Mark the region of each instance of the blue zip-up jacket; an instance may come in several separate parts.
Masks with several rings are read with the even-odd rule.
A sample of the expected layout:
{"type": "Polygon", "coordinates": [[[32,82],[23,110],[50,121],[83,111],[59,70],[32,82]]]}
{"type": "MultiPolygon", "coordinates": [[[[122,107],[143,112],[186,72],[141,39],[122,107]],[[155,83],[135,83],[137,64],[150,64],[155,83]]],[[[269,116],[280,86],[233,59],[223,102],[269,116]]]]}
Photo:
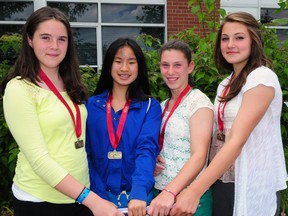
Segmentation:
{"type": "MultiPolygon", "coordinates": [[[[98,95],[90,97],[86,105],[88,113],[86,133],[86,147],[88,159],[89,170],[91,186],[91,190],[95,192],[104,199],[108,200],[107,190],[113,194],[118,195],[121,191],[125,190],[130,193],[129,200],[136,199],[146,201],[147,196],[154,186],[154,170],[156,162],[156,158],[159,152],[159,146],[158,141],[161,122],[161,110],[160,103],[154,98],[140,102],[132,99],[120,141],[116,151],[122,151],[122,159],[108,159],[108,152],[113,151],[109,138],[107,126],[106,113],[106,105],[108,98],[108,91],[105,91],[98,95]]],[[[112,117],[114,132],[115,135],[117,129],[122,110],[115,113],[112,108],[112,117]]]]}

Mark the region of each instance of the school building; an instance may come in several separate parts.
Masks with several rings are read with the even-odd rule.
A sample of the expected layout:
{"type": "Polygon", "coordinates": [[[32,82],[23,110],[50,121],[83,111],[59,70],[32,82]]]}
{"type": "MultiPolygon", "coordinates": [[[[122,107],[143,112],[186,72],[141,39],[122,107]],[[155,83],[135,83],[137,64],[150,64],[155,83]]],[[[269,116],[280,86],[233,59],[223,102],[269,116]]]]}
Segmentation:
{"type": "MultiPolygon", "coordinates": [[[[0,36],[8,32],[21,32],[21,28],[29,15],[40,7],[47,6],[57,7],[67,15],[73,29],[76,46],[81,66],[88,65],[97,68],[101,67],[103,54],[111,42],[117,38],[126,36],[136,38],[139,34],[146,33],[158,38],[164,43],[170,35],[189,28],[194,27],[201,35],[204,30],[199,24],[197,16],[191,14],[191,8],[188,7],[189,0],[60,0],[22,0],[8,1],[0,0],[0,36]]],[[[217,7],[224,8],[227,12],[232,11],[244,11],[252,13],[258,19],[269,21],[276,18],[284,17],[288,17],[288,10],[278,14],[273,13],[278,7],[278,0],[215,0],[217,7]]],[[[276,26],[279,38],[285,38],[287,33],[288,25],[276,26]]]]}

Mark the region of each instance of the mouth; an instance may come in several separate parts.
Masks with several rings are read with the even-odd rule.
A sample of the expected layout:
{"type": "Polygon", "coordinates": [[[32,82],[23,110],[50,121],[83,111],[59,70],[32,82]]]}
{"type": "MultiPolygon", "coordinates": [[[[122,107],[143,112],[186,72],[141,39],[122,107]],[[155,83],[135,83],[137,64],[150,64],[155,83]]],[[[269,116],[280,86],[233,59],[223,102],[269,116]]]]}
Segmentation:
{"type": "Polygon", "coordinates": [[[60,55],[58,54],[52,54],[48,53],[47,56],[54,58],[58,57],[60,55]]]}
{"type": "Polygon", "coordinates": [[[178,77],[166,77],[167,81],[172,82],[176,82],[178,79],[178,77]]]}
{"type": "Polygon", "coordinates": [[[129,79],[130,75],[126,74],[120,74],[119,77],[124,80],[129,79]]]}

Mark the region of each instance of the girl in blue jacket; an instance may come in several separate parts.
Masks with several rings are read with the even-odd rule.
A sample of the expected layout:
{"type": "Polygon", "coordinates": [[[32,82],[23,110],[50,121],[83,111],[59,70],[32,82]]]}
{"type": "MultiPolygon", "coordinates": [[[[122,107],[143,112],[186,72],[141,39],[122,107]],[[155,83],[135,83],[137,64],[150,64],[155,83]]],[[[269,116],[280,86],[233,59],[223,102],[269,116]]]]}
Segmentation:
{"type": "Polygon", "coordinates": [[[158,139],[161,121],[161,108],[159,102],[155,99],[151,97],[146,63],[144,55],[140,47],[135,41],[128,38],[120,38],[115,41],[109,46],[104,60],[100,78],[96,89],[93,96],[89,99],[86,107],[88,112],[86,146],[88,158],[91,185],[91,189],[103,198],[112,201],[119,207],[128,207],[128,211],[134,216],[141,215],[146,215],[146,207],[152,199],[152,189],[154,185],[154,177],[153,175],[156,162],[156,158],[159,152],[158,139]]]}

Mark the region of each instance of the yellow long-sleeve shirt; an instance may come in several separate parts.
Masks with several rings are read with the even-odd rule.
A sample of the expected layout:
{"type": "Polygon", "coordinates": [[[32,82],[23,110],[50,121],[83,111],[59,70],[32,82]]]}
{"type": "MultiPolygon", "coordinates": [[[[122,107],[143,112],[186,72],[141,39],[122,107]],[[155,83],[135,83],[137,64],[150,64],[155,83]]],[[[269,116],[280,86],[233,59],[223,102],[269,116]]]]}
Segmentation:
{"type": "MultiPolygon", "coordinates": [[[[6,121],[11,132],[18,145],[20,150],[17,161],[16,172],[13,180],[16,185],[22,190],[41,200],[54,203],[73,203],[75,201],[58,191],[54,188],[68,173],[85,185],[89,187],[88,168],[85,147],[76,149],[74,144],[77,139],[75,131],[75,126],[67,109],[62,103],[54,94],[53,92],[39,87],[28,81],[14,78],[7,84],[3,100],[4,113],[6,121]]],[[[87,113],[85,105],[80,105],[81,118],[82,124],[82,133],[81,138],[85,143],[85,133],[87,113]]],[[[72,102],[66,92],[61,92],[61,94],[69,105],[76,119],[76,112],[72,102]]]]}

